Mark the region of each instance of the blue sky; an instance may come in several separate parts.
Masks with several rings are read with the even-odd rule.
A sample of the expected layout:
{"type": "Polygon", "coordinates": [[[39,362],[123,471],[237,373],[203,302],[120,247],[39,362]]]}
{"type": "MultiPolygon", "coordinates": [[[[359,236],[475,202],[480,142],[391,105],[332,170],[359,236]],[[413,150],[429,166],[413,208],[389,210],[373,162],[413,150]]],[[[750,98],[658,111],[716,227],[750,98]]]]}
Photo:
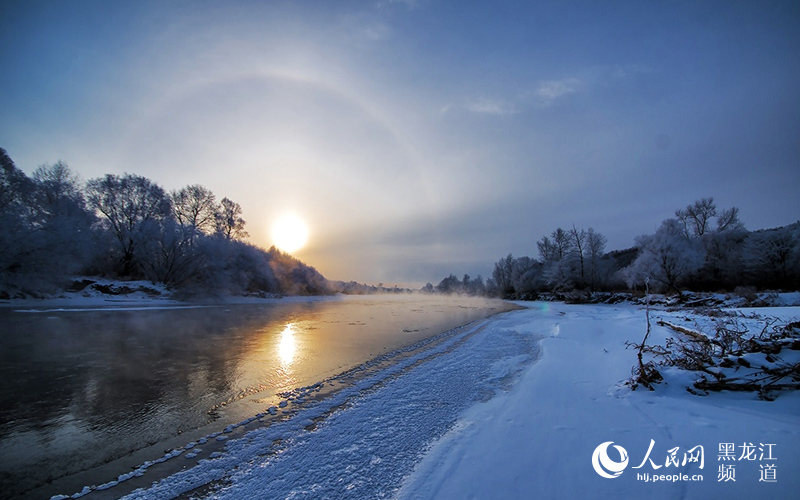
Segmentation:
{"type": "Polygon", "coordinates": [[[493,262],[507,254],[536,256],[536,241],[559,226],[593,227],[609,237],[609,249],[630,247],[636,235],[653,232],[661,220],[699,197],[714,196],[720,207],[739,206],[747,228],[775,227],[800,219],[800,5],[796,2],[461,2],[451,1],[224,2],[4,1],[0,6],[0,144],[24,171],[62,159],[86,179],[109,173],[137,172],[172,190],[197,182],[242,204],[253,243],[270,246],[269,226],[281,213],[294,212],[310,225],[311,239],[296,255],[331,278],[383,283],[433,283],[450,273],[490,274],[493,262]]]}

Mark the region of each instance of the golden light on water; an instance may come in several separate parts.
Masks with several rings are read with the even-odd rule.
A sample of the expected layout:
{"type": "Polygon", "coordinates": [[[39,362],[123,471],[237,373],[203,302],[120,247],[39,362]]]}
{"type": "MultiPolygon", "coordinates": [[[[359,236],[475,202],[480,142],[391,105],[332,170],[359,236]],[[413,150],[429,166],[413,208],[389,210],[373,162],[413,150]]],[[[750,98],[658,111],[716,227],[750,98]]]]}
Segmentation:
{"type": "Polygon", "coordinates": [[[271,234],[273,242],[277,248],[285,252],[292,253],[304,247],[308,239],[309,231],[305,222],[297,216],[292,214],[288,214],[283,216],[274,223],[272,227],[271,234]]]}
{"type": "Polygon", "coordinates": [[[286,325],[282,331],[278,346],[278,354],[282,364],[287,365],[292,363],[295,355],[297,342],[295,336],[296,331],[293,324],[291,323],[286,325]]]}

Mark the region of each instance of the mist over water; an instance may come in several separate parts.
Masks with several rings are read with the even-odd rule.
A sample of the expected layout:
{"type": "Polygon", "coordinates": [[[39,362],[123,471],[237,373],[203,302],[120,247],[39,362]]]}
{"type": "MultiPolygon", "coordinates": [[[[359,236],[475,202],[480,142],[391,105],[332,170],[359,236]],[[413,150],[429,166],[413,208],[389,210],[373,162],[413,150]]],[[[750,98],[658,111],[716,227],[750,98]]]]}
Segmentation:
{"type": "Polygon", "coordinates": [[[349,297],[312,301],[288,301],[259,305],[231,305],[184,309],[142,310],[57,310],[30,312],[0,310],[0,450],[0,490],[10,497],[74,473],[91,469],[148,446],[189,435],[202,427],[218,430],[261,412],[275,402],[277,393],[313,383],[349,369],[380,354],[506,308],[501,302],[464,298],[381,296],[377,297],[349,297]]]}

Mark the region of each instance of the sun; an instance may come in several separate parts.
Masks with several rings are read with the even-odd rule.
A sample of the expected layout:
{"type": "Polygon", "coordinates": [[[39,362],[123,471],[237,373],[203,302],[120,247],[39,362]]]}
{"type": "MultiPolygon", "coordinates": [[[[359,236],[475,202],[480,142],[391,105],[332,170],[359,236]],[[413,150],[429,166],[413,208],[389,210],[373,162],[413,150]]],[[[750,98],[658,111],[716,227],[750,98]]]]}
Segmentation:
{"type": "Polygon", "coordinates": [[[271,234],[274,245],[279,249],[290,254],[303,248],[307,242],[309,233],[306,223],[301,219],[295,215],[284,215],[275,222],[272,227],[271,234]]]}

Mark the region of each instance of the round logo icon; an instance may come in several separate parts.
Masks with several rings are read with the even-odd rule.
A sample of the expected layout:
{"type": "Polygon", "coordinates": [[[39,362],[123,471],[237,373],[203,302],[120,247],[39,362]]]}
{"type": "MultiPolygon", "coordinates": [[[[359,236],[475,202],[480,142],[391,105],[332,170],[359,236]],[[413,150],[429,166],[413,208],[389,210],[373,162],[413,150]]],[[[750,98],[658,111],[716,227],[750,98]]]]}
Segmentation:
{"type": "Polygon", "coordinates": [[[616,445],[613,446],[620,453],[620,463],[611,459],[608,454],[608,447],[614,443],[610,441],[600,444],[594,451],[592,457],[592,464],[596,473],[605,478],[615,478],[622,474],[628,463],[628,456],[627,452],[623,447],[616,445]]]}

